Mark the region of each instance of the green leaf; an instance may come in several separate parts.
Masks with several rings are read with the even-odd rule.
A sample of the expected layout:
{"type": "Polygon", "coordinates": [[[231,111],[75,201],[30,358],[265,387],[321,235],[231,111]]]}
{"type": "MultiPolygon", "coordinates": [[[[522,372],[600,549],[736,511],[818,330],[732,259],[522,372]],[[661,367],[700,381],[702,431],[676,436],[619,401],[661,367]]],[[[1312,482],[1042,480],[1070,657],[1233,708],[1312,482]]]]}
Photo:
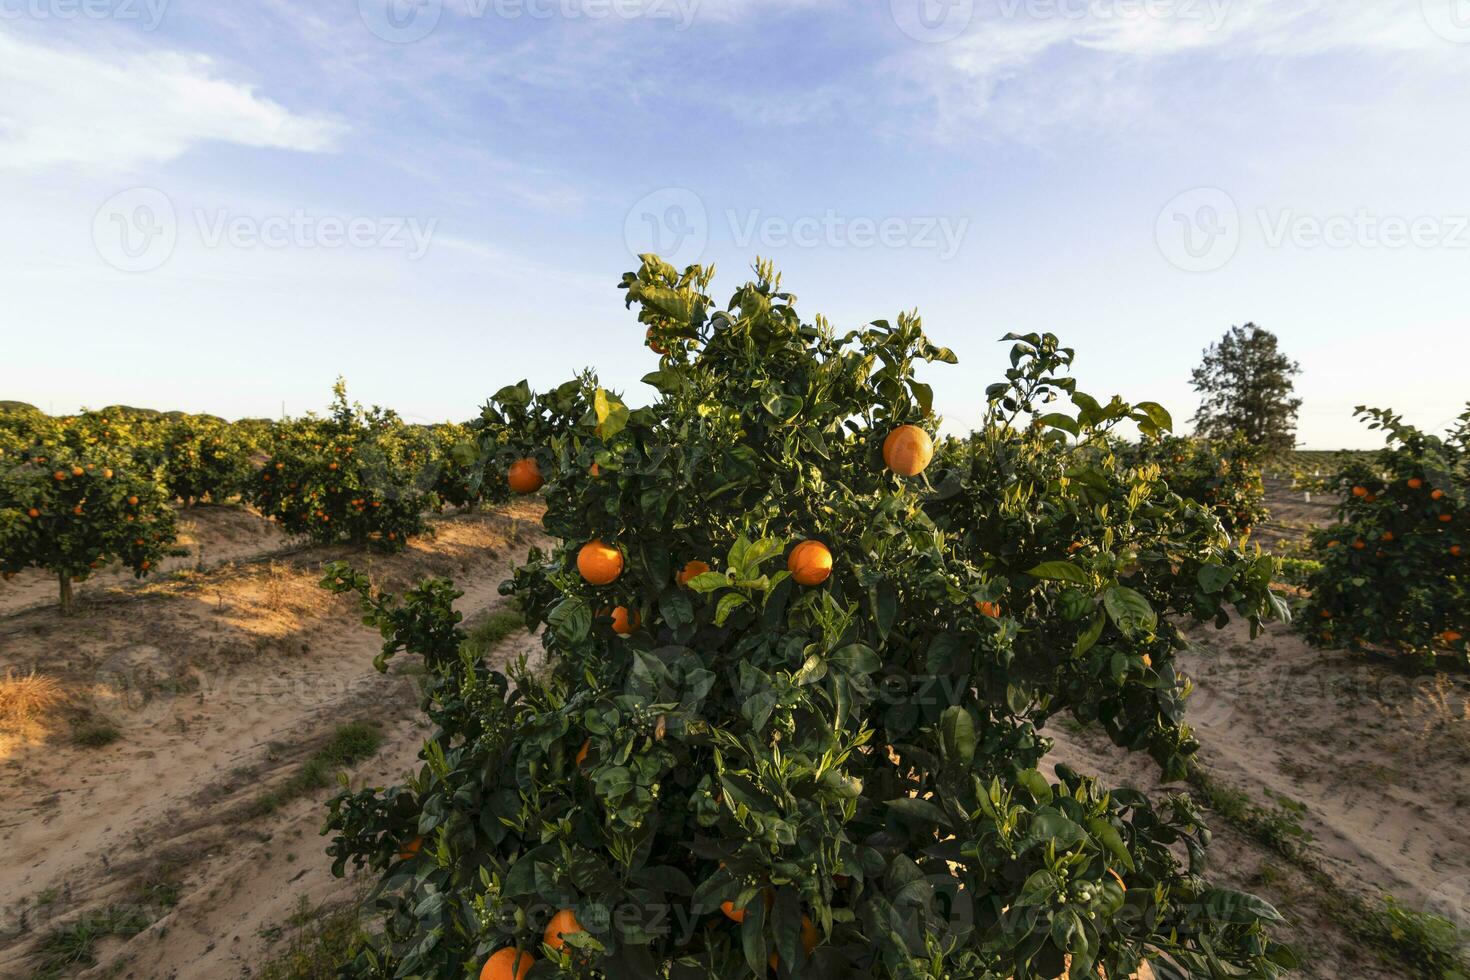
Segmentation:
{"type": "Polygon", "coordinates": [[[1121,632],[1126,636],[1132,637],[1140,633],[1151,633],[1157,628],[1157,616],[1147,600],[1139,593],[1127,587],[1116,585],[1106,590],[1103,597],[1104,606],[1108,614],[1121,632]]]}
{"type": "Polygon", "coordinates": [[[563,600],[552,609],[547,618],[548,623],[560,643],[570,646],[578,644],[589,637],[593,621],[592,609],[580,598],[572,597],[563,600]]]}
{"type": "Polygon", "coordinates": [[[1086,586],[1091,584],[1090,574],[1080,567],[1070,562],[1064,561],[1050,561],[1041,563],[1028,570],[1027,574],[1039,579],[1068,582],[1074,584],[1086,586]]]}
{"type": "Polygon", "coordinates": [[[1073,655],[1079,657],[1085,654],[1094,647],[1101,637],[1107,618],[1102,612],[1098,611],[1094,614],[1088,627],[1079,637],[1074,647],[1073,655]]]}
{"type": "Polygon", "coordinates": [[[789,421],[799,414],[803,405],[802,399],[794,395],[787,394],[772,386],[767,385],[761,392],[760,399],[762,407],[771,415],[782,421],[789,421]]]}
{"type": "Polygon", "coordinates": [[[625,428],[629,417],[629,412],[626,406],[614,396],[599,387],[594,394],[594,413],[597,418],[601,440],[610,441],[625,428]]]}
{"type": "Polygon", "coordinates": [[[885,805],[907,818],[923,823],[944,826],[949,826],[949,819],[941,808],[930,801],[913,798],[905,797],[897,799],[886,801],[885,805]]]}
{"type": "Polygon", "coordinates": [[[1199,904],[1208,918],[1216,922],[1247,925],[1258,922],[1283,922],[1281,914],[1268,902],[1256,896],[1231,890],[1215,888],[1207,891],[1199,898],[1199,904]]]}
{"type": "Polygon", "coordinates": [[[843,647],[829,654],[828,659],[830,664],[848,673],[866,675],[876,671],[883,665],[877,653],[866,645],[854,643],[843,647]]]}
{"type": "Polygon", "coordinates": [[[1234,577],[1234,570],[1213,562],[1203,564],[1198,573],[1197,578],[1201,587],[1206,594],[1215,594],[1221,591],[1234,577]]]}
{"type": "Polygon", "coordinates": [[[1018,774],[1018,780],[1035,801],[1043,805],[1051,803],[1053,797],[1053,791],[1050,784],[1042,774],[1036,769],[1025,769],[1018,774]]]}
{"type": "Polygon", "coordinates": [[[1080,428],[1076,420],[1071,416],[1060,413],[1049,413],[1038,418],[1037,422],[1045,426],[1067,432],[1074,437],[1080,436],[1080,428]]]}
{"type": "Polygon", "coordinates": [[[1104,845],[1111,854],[1131,872],[1136,870],[1133,858],[1124,843],[1117,829],[1110,823],[1102,817],[1094,817],[1088,821],[1088,829],[1097,840],[1104,845]]]}
{"type": "Polygon", "coordinates": [[[742,579],[753,579],[760,575],[759,566],[765,562],[784,553],[786,544],[782,538],[766,537],[752,543],[745,548],[736,575],[742,579]]]}
{"type": "Polygon", "coordinates": [[[735,592],[731,592],[721,597],[717,606],[715,620],[716,626],[723,626],[730,615],[741,606],[748,605],[748,601],[745,596],[735,592]]]}
{"type": "Polygon", "coordinates": [[[709,571],[696,576],[686,583],[687,587],[698,593],[709,593],[732,585],[727,573],[709,571]]]}
{"type": "Polygon", "coordinates": [[[1150,401],[1145,401],[1134,404],[1134,409],[1144,415],[1155,431],[1172,431],[1173,426],[1171,414],[1160,404],[1150,401]]]}
{"type": "Polygon", "coordinates": [[[940,719],[940,726],[945,752],[950,758],[968,766],[974,758],[976,746],[976,736],[973,718],[964,706],[954,705],[945,710],[940,719]]]}

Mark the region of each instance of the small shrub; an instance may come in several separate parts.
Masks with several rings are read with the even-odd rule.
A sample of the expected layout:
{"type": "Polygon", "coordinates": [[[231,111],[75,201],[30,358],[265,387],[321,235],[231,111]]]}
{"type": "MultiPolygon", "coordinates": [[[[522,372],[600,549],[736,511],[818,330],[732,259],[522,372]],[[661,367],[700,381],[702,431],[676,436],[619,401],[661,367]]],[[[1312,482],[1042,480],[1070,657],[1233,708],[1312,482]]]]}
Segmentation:
{"type": "Polygon", "coordinates": [[[156,570],[166,556],[182,552],[173,547],[177,534],[175,515],[158,474],[128,454],[96,446],[77,450],[70,435],[50,423],[33,430],[27,443],[10,449],[0,461],[0,573],[12,574],[34,566],[57,576],[62,611],[70,609],[73,582],[83,581],[104,566],[116,560],[142,578],[156,570]]]}
{"type": "Polygon", "coordinates": [[[1358,415],[1386,434],[1387,446],[1372,455],[1350,458],[1334,473],[1332,490],[1338,494],[1337,521],[1313,534],[1313,555],[1321,564],[1306,580],[1310,594],[1300,623],[1310,641],[1324,646],[1370,644],[1427,657],[1448,650],[1463,659],[1470,653],[1470,472],[1470,410],[1444,437],[1429,435],[1407,425],[1390,411],[1359,408],[1358,415]]]}
{"type": "Polygon", "coordinates": [[[239,429],[220,419],[206,416],[185,416],[165,424],[160,432],[165,483],[171,495],[189,506],[207,497],[217,503],[244,491],[253,472],[251,456],[255,448],[243,429],[239,429]]]}
{"type": "Polygon", "coordinates": [[[1143,440],[1124,449],[1124,456],[1133,463],[1156,463],[1170,489],[1187,499],[1193,500],[1211,509],[1227,530],[1244,538],[1252,529],[1268,517],[1261,467],[1262,452],[1241,433],[1229,437],[1209,440],[1164,435],[1143,440]]]}
{"type": "Polygon", "coordinates": [[[409,537],[426,531],[424,512],[435,504],[428,478],[429,450],[423,441],[391,411],[348,404],[344,382],[335,385],[332,415],[325,418],[311,417],[277,424],[270,457],[252,480],[249,493],[253,504],[290,534],[303,535],[320,544],[346,540],[387,550],[403,549],[409,537]]]}

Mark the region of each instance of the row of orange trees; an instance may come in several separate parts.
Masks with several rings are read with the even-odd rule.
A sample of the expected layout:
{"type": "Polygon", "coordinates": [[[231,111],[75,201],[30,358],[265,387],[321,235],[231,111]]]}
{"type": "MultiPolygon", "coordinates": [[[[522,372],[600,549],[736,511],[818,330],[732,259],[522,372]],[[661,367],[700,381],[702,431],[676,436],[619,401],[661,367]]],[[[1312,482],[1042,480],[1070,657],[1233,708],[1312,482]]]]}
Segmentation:
{"type": "Polygon", "coordinates": [[[1279,915],[1266,902],[1204,878],[1209,833],[1187,797],[1155,801],[1047,761],[1049,726],[1066,717],[1100,725],[1121,748],[1148,753],[1171,779],[1184,773],[1197,746],[1184,717],[1189,687],[1176,666],[1185,622],[1286,617],[1271,589],[1275,560],[1236,548],[1214,512],[1171,491],[1156,467],[1131,465],[1110,437],[1126,421],[1157,437],[1170,425],[1159,405],[1089,399],[1067,375],[1073,354],[1050,335],[1013,336],[1012,369],[989,390],[984,428],[935,452],[931,393],[914,366],[955,360],[909,314],[847,332],[804,320],[768,264],[723,307],[707,296],[709,272],[647,258],[622,283],[660,366],[645,378],[658,397],[635,410],[587,374],[538,396],[521,384],[498,393],[478,426],[483,466],[543,500],[551,550],[534,552],[503,586],[542,634],[546,663],[499,670],[464,653],[453,584],[431,579],[397,600],[342,563],[330,567],[324,585],[357,596],[385,641],[379,667],[407,653],[425,664],[424,710],[434,729],[407,784],[339,794],[327,820],[336,871],[365,866],[379,874],[383,926],[344,968],[344,976],[647,980],[761,977],[845,978],[1128,977],[1148,960],[1162,977],[1274,976],[1296,962],[1267,932],[1279,915]]]}
{"type": "Polygon", "coordinates": [[[1470,632],[1470,409],[1443,436],[1424,433],[1390,411],[1360,407],[1357,414],[1386,437],[1386,446],[1375,454],[1346,456],[1330,478],[1328,488],[1339,497],[1335,523],[1314,533],[1313,550],[1319,562],[1306,583],[1309,594],[1301,624],[1311,640],[1322,645],[1372,645],[1431,659],[1446,651],[1465,663],[1470,632]]]}
{"type": "Polygon", "coordinates": [[[420,426],[406,424],[392,412],[349,404],[340,381],[330,414],[276,422],[248,420],[231,424],[211,416],[173,416],[122,407],[57,419],[22,406],[0,413],[0,572],[9,576],[28,568],[41,568],[57,577],[63,610],[70,605],[72,584],[115,562],[141,577],[157,570],[164,557],[177,553],[175,505],[238,500],[259,509],[289,533],[324,542],[345,540],[393,550],[425,528],[425,513],[449,505],[464,508],[504,495],[505,485],[481,486],[478,470],[465,465],[474,455],[471,430],[460,425],[420,426]]]}

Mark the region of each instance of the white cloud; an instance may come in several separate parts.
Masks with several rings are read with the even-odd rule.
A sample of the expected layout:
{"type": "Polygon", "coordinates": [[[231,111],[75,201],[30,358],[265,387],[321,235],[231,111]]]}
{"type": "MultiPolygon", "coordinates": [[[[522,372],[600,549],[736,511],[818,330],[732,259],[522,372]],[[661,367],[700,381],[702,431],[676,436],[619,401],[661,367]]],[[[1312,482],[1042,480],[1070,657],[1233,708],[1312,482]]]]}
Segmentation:
{"type": "Polygon", "coordinates": [[[983,15],[978,13],[962,35],[947,43],[908,45],[887,64],[915,84],[911,92],[936,108],[940,132],[954,132],[982,120],[1011,138],[1034,139],[1054,128],[1094,122],[1114,127],[1127,118],[1143,120],[1161,88],[1159,73],[1180,64],[1179,58],[1212,56],[1227,64],[1256,58],[1290,62],[1331,55],[1411,58],[1415,72],[1464,73],[1466,46],[1450,43],[1431,28],[1418,0],[1380,0],[1360,6],[1335,0],[996,0],[983,15]],[[1118,110],[1133,111],[1120,119],[1118,110]]]}
{"type": "Polygon", "coordinates": [[[46,47],[0,32],[0,169],[25,172],[68,166],[89,171],[114,172],[176,159],[198,143],[219,141],[246,146],[320,152],[331,150],[346,127],[336,121],[299,115],[258,94],[253,87],[218,77],[211,59],[169,51],[96,52],[46,47]]]}

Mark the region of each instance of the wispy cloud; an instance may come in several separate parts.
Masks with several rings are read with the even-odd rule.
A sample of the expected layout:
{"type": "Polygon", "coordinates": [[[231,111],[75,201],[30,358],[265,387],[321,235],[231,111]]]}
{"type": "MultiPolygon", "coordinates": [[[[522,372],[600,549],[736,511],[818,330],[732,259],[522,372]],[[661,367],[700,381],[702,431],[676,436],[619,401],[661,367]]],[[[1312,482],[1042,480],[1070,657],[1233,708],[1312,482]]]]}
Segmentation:
{"type": "MultiPolygon", "coordinates": [[[[1011,138],[1036,138],[1060,127],[1090,122],[1114,127],[1131,120],[1152,118],[1145,110],[1167,86],[1168,73],[1187,65],[1197,73],[1203,56],[1236,65],[1255,59],[1295,63],[1322,56],[1414,56],[1417,69],[1456,73],[1466,72],[1465,49],[1435,33],[1417,0],[1382,0],[1361,6],[1330,0],[1160,0],[1141,4],[1128,0],[995,0],[983,13],[979,11],[960,35],[943,43],[907,45],[884,66],[910,81],[909,96],[933,104],[940,131],[951,132],[982,123],[1011,138]]],[[[1195,81],[1208,84],[1209,75],[1196,73],[1195,81]]]]}
{"type": "Polygon", "coordinates": [[[87,50],[45,46],[0,32],[0,170],[36,171],[65,166],[91,172],[117,172],[176,159],[201,142],[219,141],[250,147],[322,152],[333,149],[346,128],[332,119],[297,114],[256,92],[252,86],[221,78],[210,58],[170,51],[87,50]]]}

